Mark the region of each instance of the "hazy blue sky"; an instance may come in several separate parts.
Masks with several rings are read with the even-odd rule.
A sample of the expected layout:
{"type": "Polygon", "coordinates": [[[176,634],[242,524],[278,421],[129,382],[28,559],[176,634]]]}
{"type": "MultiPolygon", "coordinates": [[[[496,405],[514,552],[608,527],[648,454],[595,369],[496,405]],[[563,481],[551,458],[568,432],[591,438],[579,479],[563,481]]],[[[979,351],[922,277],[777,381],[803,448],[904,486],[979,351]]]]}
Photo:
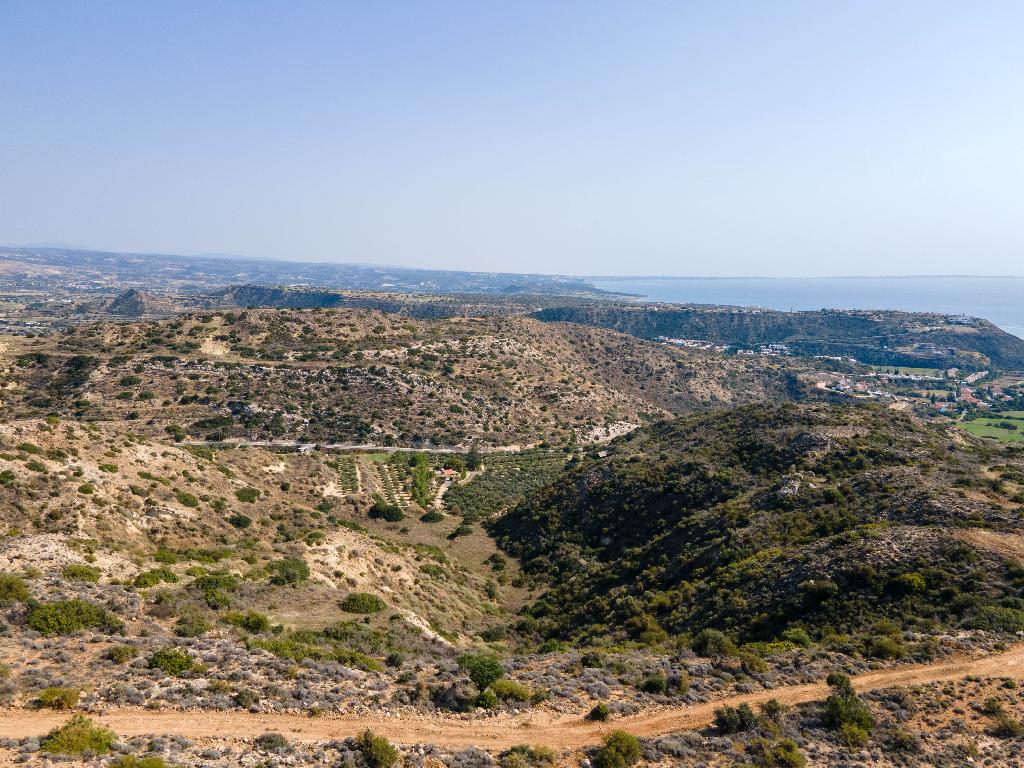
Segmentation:
{"type": "Polygon", "coordinates": [[[187,253],[222,252],[297,259],[374,262],[418,266],[594,274],[759,275],[958,273],[1024,273],[1024,2],[821,0],[814,2],[418,2],[61,2],[0,0],[0,242],[60,241],[109,249],[187,253]]]}

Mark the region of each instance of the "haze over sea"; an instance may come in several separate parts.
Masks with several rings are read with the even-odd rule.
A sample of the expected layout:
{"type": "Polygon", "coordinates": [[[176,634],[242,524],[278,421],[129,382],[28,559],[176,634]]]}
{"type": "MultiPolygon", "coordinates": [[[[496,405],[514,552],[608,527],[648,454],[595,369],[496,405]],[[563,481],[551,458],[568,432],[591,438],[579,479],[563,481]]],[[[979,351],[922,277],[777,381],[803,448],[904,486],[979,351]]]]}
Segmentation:
{"type": "Polygon", "coordinates": [[[767,278],[592,278],[593,285],[606,290],[639,294],[653,301],[764,307],[779,310],[854,309],[880,309],[961,314],[987,319],[1008,332],[1024,338],[1024,277],[925,276],[919,277],[767,278]]]}

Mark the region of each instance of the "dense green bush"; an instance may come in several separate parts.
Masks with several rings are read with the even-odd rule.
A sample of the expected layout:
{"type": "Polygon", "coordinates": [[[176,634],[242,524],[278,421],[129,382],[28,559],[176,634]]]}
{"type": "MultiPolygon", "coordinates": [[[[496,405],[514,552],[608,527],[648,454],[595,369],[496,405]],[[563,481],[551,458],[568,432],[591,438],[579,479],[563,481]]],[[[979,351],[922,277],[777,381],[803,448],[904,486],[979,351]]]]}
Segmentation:
{"type": "Polygon", "coordinates": [[[254,745],[259,749],[278,753],[292,750],[288,739],[279,733],[269,732],[257,737],[254,741],[254,745]]]}
{"type": "Polygon", "coordinates": [[[76,715],[63,725],[52,730],[40,740],[40,749],[45,753],[79,756],[88,754],[103,755],[108,753],[116,740],[115,734],[108,729],[94,725],[90,719],[82,715],[76,715]]]}
{"type": "Polygon", "coordinates": [[[269,567],[272,573],[270,583],[281,586],[300,583],[308,579],[310,575],[310,570],[306,561],[301,558],[288,557],[271,563],[269,567]]]}
{"type": "Polygon", "coordinates": [[[499,704],[499,700],[496,694],[492,689],[488,688],[480,692],[475,701],[475,706],[482,709],[492,710],[497,708],[499,704]]]}
{"type": "Polygon", "coordinates": [[[873,716],[854,691],[849,677],[841,673],[835,672],[828,675],[827,682],[832,690],[824,705],[824,718],[827,724],[840,732],[845,742],[852,748],[863,746],[874,725],[873,716]]]}
{"type": "Polygon", "coordinates": [[[386,738],[376,735],[371,730],[365,730],[358,739],[358,746],[363,756],[371,768],[389,768],[399,760],[399,753],[386,738]]]}
{"type": "Polygon", "coordinates": [[[365,614],[378,613],[386,607],[385,602],[379,597],[370,593],[360,592],[356,592],[348,595],[340,604],[341,609],[350,613],[365,614]]]}
{"type": "Polygon", "coordinates": [[[191,638],[198,637],[206,633],[212,629],[212,626],[203,615],[195,612],[190,612],[179,617],[175,623],[174,632],[179,637],[191,638]]]}
{"type": "Polygon", "coordinates": [[[111,768],[169,768],[168,764],[160,757],[152,755],[141,757],[130,755],[121,755],[111,764],[111,768]]]}
{"type": "Polygon", "coordinates": [[[151,656],[147,665],[149,669],[158,669],[171,676],[178,676],[195,669],[199,666],[186,651],[177,648],[169,647],[157,650],[151,656]]]}
{"type": "Polygon", "coordinates": [[[251,633],[263,633],[269,631],[271,627],[270,619],[265,615],[255,611],[250,611],[243,613],[231,613],[224,616],[224,620],[231,624],[251,633]]]}
{"type": "Polygon", "coordinates": [[[28,602],[30,595],[28,589],[23,579],[16,575],[0,573],[0,606],[5,606],[17,602],[28,602]]]}
{"type": "Polygon", "coordinates": [[[71,581],[76,581],[90,583],[98,583],[101,575],[100,571],[94,567],[82,564],[66,564],[62,569],[62,576],[71,581]]]}
{"type": "Polygon", "coordinates": [[[662,674],[658,673],[647,677],[641,681],[638,687],[642,692],[653,694],[663,694],[667,692],[668,684],[666,677],[662,674]]]}
{"type": "Polygon", "coordinates": [[[721,734],[732,734],[750,730],[757,725],[757,718],[751,707],[745,702],[736,707],[724,706],[714,710],[714,722],[716,727],[721,734]]]}
{"type": "Polygon", "coordinates": [[[367,515],[372,519],[381,519],[387,522],[399,522],[405,519],[405,515],[401,508],[393,504],[389,504],[379,499],[374,502],[367,515]]]}
{"type": "Polygon", "coordinates": [[[557,753],[549,747],[541,746],[517,745],[500,755],[500,768],[553,768],[557,762],[557,753]]]}
{"type": "Polygon", "coordinates": [[[110,648],[103,655],[104,658],[118,664],[123,664],[137,657],[139,652],[136,647],[129,645],[118,645],[110,648]]]}
{"type": "Polygon", "coordinates": [[[594,768],[627,768],[637,763],[641,756],[641,746],[637,738],[621,730],[615,730],[604,737],[602,746],[595,754],[592,761],[594,768]]]}
{"type": "Polygon", "coordinates": [[[465,671],[476,686],[482,691],[486,689],[502,677],[504,672],[501,662],[497,657],[487,654],[465,654],[458,659],[460,668],[465,671]]]}
{"type": "Polygon", "coordinates": [[[174,492],[176,500],[183,506],[191,508],[198,508],[200,503],[198,498],[194,494],[184,491],[178,490],[174,492]]]}
{"type": "Polygon", "coordinates": [[[235,493],[236,498],[241,502],[246,503],[254,503],[260,498],[260,492],[258,489],[250,487],[245,487],[236,490],[235,493]]]}
{"type": "Polygon", "coordinates": [[[63,687],[49,687],[41,690],[36,702],[39,707],[58,710],[67,710],[71,709],[78,703],[80,692],[77,688],[63,687]]]}
{"type": "Polygon", "coordinates": [[[748,746],[747,753],[753,764],[759,768],[803,768],[806,764],[806,759],[799,750],[798,746],[793,740],[786,738],[774,741],[763,738],[759,738],[752,741],[748,746]]]}
{"type": "Polygon", "coordinates": [[[532,696],[532,691],[527,687],[514,681],[506,679],[498,679],[493,682],[490,687],[499,699],[510,701],[525,702],[530,700],[532,696]]]}
{"type": "Polygon", "coordinates": [[[585,717],[586,721],[603,722],[608,720],[611,714],[610,709],[606,703],[602,702],[598,702],[588,713],[585,717]]]}
{"type": "Polygon", "coordinates": [[[44,635],[68,634],[86,628],[101,629],[108,632],[117,632],[124,626],[115,616],[101,607],[83,600],[73,599],[35,605],[29,611],[25,620],[28,627],[44,635]]]}
{"type": "Polygon", "coordinates": [[[146,571],[140,572],[136,577],[133,583],[138,588],[150,588],[162,582],[171,583],[176,583],[178,579],[177,575],[167,567],[159,567],[146,571]]]}
{"type": "Polygon", "coordinates": [[[728,656],[735,655],[737,651],[735,643],[722,632],[715,629],[704,629],[693,640],[692,647],[695,653],[702,656],[728,656]]]}

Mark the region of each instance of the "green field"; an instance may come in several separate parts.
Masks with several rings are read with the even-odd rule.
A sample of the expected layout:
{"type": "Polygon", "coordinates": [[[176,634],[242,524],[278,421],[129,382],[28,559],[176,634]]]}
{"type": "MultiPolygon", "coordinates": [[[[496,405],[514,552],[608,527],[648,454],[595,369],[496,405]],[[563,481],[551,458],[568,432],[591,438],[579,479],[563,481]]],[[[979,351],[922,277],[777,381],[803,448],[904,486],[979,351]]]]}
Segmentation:
{"type": "Polygon", "coordinates": [[[1017,442],[1024,441],[1024,412],[1020,411],[1004,412],[987,417],[979,418],[961,423],[961,427],[972,434],[980,437],[999,440],[1005,442],[1017,442]],[[1006,428],[1008,424],[1017,426],[1019,429],[1006,428]]]}
{"type": "Polygon", "coordinates": [[[900,374],[927,376],[943,376],[944,370],[942,369],[919,367],[868,365],[870,369],[877,372],[890,373],[894,371],[900,374]]]}

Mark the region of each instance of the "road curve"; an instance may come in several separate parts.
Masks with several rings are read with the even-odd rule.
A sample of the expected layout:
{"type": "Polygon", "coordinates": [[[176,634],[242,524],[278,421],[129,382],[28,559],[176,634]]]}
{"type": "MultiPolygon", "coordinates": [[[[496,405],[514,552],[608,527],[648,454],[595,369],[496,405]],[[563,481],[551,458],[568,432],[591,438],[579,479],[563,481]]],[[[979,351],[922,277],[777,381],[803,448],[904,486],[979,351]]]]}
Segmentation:
{"type": "MultiPolygon", "coordinates": [[[[299,742],[337,739],[355,735],[368,728],[400,744],[428,743],[455,748],[473,745],[496,752],[523,743],[548,746],[559,750],[579,748],[599,742],[604,732],[620,728],[639,736],[652,736],[704,727],[712,723],[714,710],[722,705],[758,704],[772,698],[791,705],[823,699],[828,693],[824,682],[789,686],[727,697],[695,705],[654,708],[605,723],[586,722],[581,715],[553,715],[542,711],[469,720],[453,715],[419,715],[392,717],[377,714],[312,717],[296,714],[264,714],[236,711],[224,712],[130,709],[121,709],[92,715],[123,738],[151,734],[175,734],[199,741],[210,739],[242,741],[273,730],[299,742]]],[[[862,691],[951,680],[970,675],[1024,679],[1024,644],[999,654],[980,658],[945,660],[934,664],[906,666],[866,673],[852,678],[855,688],[862,691]]],[[[41,735],[67,719],[67,714],[25,709],[0,709],[0,737],[17,738],[41,735]]]]}

